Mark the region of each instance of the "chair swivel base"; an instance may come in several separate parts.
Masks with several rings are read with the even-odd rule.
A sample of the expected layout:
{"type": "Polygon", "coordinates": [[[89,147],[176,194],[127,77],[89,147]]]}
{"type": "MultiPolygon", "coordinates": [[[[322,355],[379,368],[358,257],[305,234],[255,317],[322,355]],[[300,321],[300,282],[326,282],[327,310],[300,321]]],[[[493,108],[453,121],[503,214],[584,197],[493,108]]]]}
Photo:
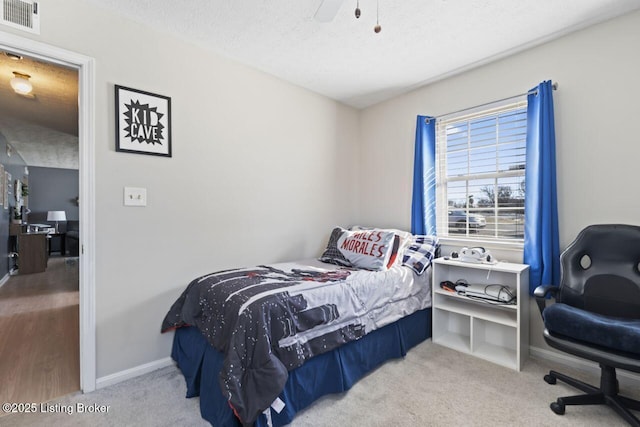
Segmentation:
{"type": "Polygon", "coordinates": [[[609,406],[633,427],[640,427],[640,421],[630,410],[640,411],[640,401],[625,397],[618,394],[619,389],[615,369],[611,367],[601,365],[601,384],[600,388],[596,387],[555,371],[551,370],[548,375],[545,375],[544,380],[549,384],[555,384],[559,380],[588,394],[578,395],[558,398],[556,402],[551,403],[550,407],[553,412],[559,415],[565,414],[565,405],[580,405],[605,404],[609,406]]]}

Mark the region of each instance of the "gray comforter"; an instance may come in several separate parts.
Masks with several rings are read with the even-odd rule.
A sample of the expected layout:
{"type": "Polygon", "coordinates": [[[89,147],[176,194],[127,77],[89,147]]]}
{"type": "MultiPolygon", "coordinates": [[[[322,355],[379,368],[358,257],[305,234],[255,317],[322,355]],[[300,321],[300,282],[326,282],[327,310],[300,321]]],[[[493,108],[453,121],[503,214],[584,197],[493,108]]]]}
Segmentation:
{"type": "Polygon", "coordinates": [[[244,424],[251,424],[277,397],[284,387],[289,371],[301,365],[309,358],[334,349],[347,342],[356,340],[372,330],[381,327],[417,310],[430,305],[428,280],[415,275],[406,267],[396,267],[384,272],[372,272],[328,265],[317,262],[265,265],[252,268],[222,271],[198,278],[192,281],[170,309],[162,324],[162,332],[186,325],[196,325],[209,342],[225,356],[220,378],[220,385],[236,414],[244,424]]]}

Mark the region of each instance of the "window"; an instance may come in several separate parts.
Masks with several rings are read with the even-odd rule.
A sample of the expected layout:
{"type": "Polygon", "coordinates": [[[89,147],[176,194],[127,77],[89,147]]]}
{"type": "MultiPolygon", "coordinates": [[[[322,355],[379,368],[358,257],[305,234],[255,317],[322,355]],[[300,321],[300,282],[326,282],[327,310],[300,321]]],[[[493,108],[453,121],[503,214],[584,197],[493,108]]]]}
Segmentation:
{"type": "Polygon", "coordinates": [[[436,127],[437,188],[437,221],[438,235],[442,236],[522,242],[524,237],[525,156],[526,152],[526,100],[519,102],[437,120],[436,127]]]}

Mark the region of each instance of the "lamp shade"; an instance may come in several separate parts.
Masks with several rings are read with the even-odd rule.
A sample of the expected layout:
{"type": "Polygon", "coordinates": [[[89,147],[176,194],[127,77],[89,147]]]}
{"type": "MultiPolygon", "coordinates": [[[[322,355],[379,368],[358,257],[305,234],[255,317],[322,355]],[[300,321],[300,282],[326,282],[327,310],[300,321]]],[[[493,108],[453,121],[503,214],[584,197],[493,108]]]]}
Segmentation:
{"type": "Polygon", "coordinates": [[[48,211],[47,217],[47,221],[66,221],[66,215],[65,211],[48,211]]]}

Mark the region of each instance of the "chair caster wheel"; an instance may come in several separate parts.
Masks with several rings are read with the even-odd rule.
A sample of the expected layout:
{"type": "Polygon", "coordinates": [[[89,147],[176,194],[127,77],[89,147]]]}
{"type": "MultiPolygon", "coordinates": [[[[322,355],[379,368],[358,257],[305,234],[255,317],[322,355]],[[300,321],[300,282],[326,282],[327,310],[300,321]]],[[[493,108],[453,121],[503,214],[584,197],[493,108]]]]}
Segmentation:
{"type": "Polygon", "coordinates": [[[558,415],[564,415],[565,413],[565,405],[557,402],[554,402],[550,404],[550,407],[553,412],[558,415]]]}
{"type": "Polygon", "coordinates": [[[544,376],[544,381],[551,385],[556,384],[556,380],[557,380],[555,376],[547,375],[544,376]]]}

